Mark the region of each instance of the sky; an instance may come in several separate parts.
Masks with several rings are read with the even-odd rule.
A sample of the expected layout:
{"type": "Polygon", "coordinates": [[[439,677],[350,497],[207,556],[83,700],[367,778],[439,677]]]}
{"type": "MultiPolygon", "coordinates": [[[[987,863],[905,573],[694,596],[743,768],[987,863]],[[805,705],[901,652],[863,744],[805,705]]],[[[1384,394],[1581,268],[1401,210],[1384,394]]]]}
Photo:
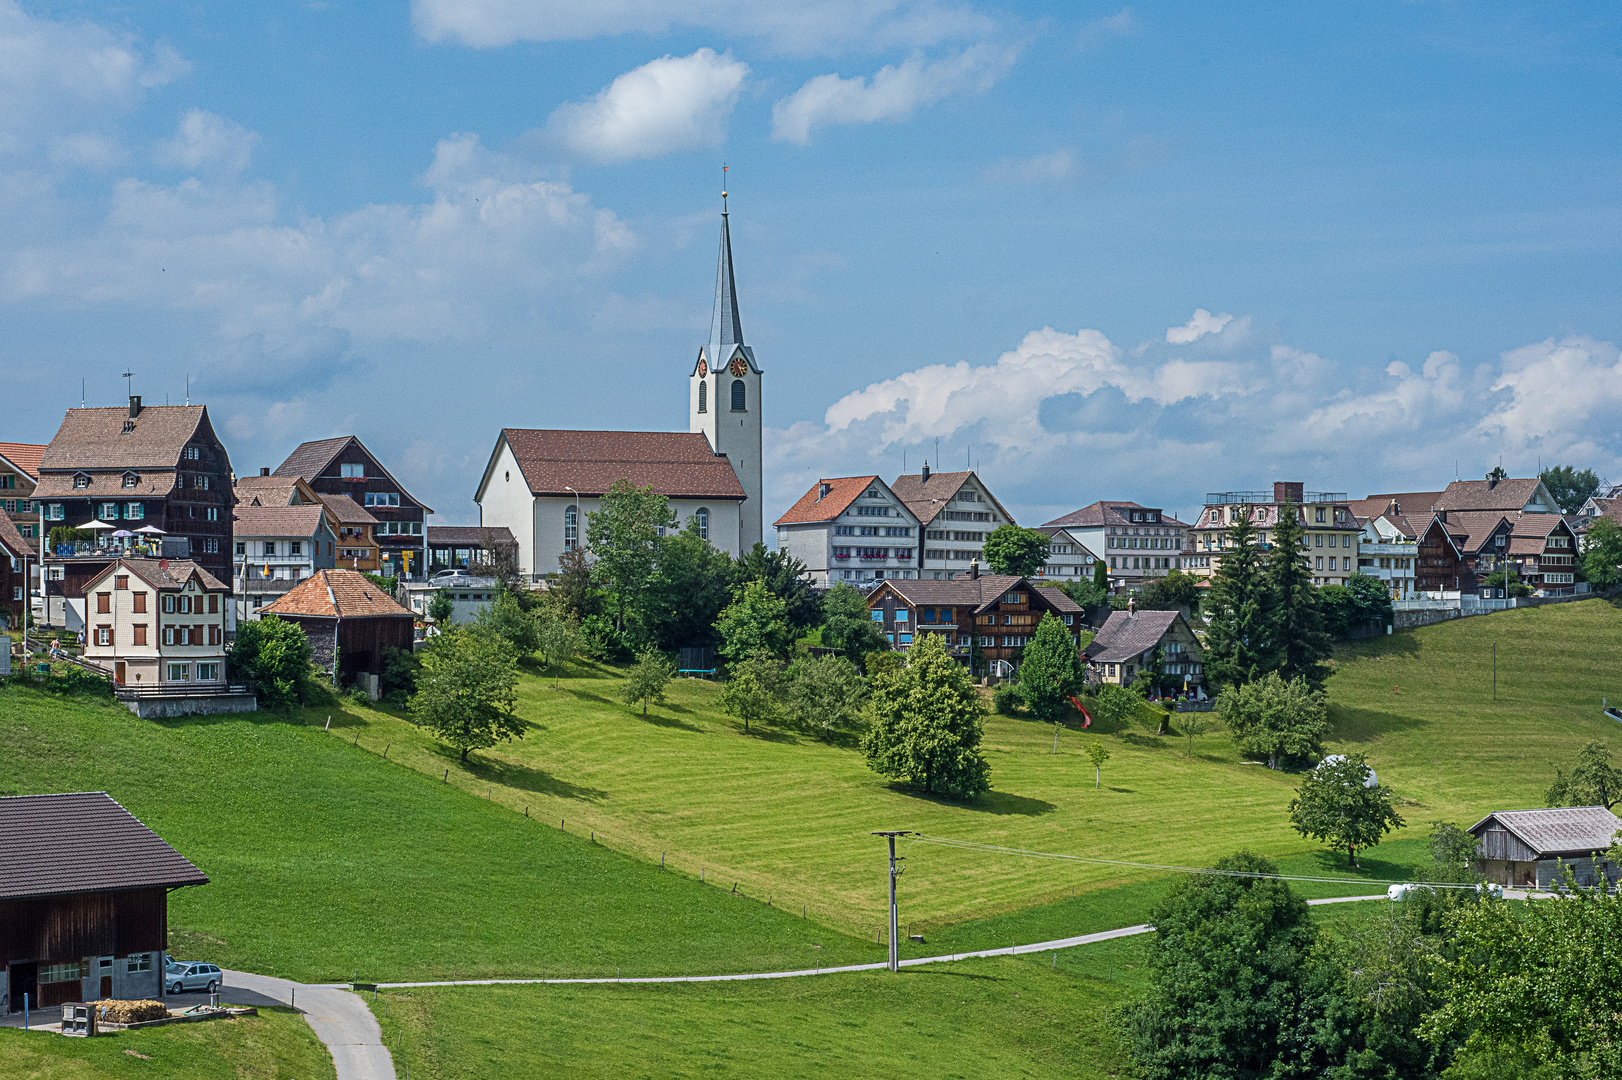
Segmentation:
{"type": "Polygon", "coordinates": [[[1207,491],[1267,488],[1275,479],[1360,496],[1566,462],[1622,482],[1622,9],[1603,3],[1053,4],[925,0],[419,0],[409,3],[0,2],[0,440],[49,442],[66,408],[124,400],[205,402],[239,475],[277,464],[302,440],[355,433],[448,525],[478,521],[472,493],[502,426],[686,430],[687,376],[710,327],[724,162],[743,329],[763,370],[768,524],[820,477],[973,466],[1023,524],[1037,524],[1101,498],[1131,499],[1191,518],[1207,491]]]}

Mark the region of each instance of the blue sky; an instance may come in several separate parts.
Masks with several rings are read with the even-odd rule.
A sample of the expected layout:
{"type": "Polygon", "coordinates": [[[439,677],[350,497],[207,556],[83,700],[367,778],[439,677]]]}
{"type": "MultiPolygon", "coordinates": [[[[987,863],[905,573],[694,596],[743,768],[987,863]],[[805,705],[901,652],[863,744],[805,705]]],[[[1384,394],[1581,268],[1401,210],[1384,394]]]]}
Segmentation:
{"type": "Polygon", "coordinates": [[[302,439],[357,433],[448,523],[475,520],[471,493],[500,426],[685,429],[686,375],[710,322],[721,162],[731,163],[733,232],[745,333],[766,371],[768,521],[819,476],[897,472],[938,453],[948,469],[970,458],[1020,519],[1033,524],[1098,498],[1129,498],[1188,512],[1207,490],[1261,487],[1278,478],[1354,493],[1434,487],[1502,462],[1516,474],[1568,460],[1622,481],[1621,249],[1622,18],[1612,4],[1055,5],[886,0],[417,1],[413,4],[0,3],[0,361],[8,406],[1,440],[48,441],[67,406],[118,401],[127,367],[147,401],[206,401],[241,473],[276,463],[302,439]]]}

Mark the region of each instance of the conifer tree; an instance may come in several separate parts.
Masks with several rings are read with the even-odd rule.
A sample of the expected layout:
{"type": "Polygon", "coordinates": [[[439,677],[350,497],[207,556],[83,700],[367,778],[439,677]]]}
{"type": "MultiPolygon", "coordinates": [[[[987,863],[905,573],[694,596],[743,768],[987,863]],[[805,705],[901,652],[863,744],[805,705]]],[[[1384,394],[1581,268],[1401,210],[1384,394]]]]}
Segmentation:
{"type": "Polygon", "coordinates": [[[1243,685],[1273,670],[1272,647],[1269,634],[1272,600],[1263,566],[1264,554],[1258,544],[1257,531],[1251,519],[1251,506],[1239,505],[1237,520],[1230,526],[1206,603],[1210,625],[1205,642],[1206,672],[1212,682],[1222,685],[1243,685]]]}
{"type": "Polygon", "coordinates": [[[1323,687],[1329,673],[1327,662],[1332,650],[1331,638],[1325,629],[1317,588],[1312,582],[1304,550],[1303,527],[1298,506],[1292,501],[1281,505],[1274,533],[1274,544],[1265,561],[1265,580],[1273,605],[1270,619],[1273,650],[1273,667],[1286,682],[1301,677],[1315,690],[1323,687]]]}

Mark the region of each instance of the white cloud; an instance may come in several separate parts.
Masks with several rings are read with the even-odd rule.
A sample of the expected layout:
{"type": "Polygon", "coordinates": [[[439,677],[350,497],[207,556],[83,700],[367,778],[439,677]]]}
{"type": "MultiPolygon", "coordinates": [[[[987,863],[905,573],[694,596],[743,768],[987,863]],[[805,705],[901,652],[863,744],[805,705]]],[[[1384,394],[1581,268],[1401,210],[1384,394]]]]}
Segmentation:
{"type": "Polygon", "coordinates": [[[170,167],[192,171],[204,170],[232,174],[242,171],[248,164],[253,150],[260,137],[235,122],[198,108],[192,108],[181,118],[175,137],[160,143],[155,152],[155,160],[170,167]]]}
{"type": "Polygon", "coordinates": [[[1541,447],[1546,455],[1566,453],[1570,447],[1598,438],[1614,442],[1622,407],[1622,359],[1616,345],[1583,336],[1573,336],[1557,341],[1553,338],[1502,354],[1502,370],[1491,389],[1507,392],[1508,398],[1483,419],[1477,429],[1486,437],[1499,439],[1509,448],[1541,447]]]}
{"type": "Polygon", "coordinates": [[[1208,334],[1220,332],[1233,318],[1229,313],[1215,316],[1205,309],[1196,309],[1194,315],[1184,326],[1169,328],[1166,332],[1166,342],[1174,344],[1189,344],[1208,334]]]}
{"type": "Polygon", "coordinates": [[[663,34],[677,28],[708,30],[732,37],[759,37],[776,50],[803,55],[823,55],[848,49],[869,50],[918,47],[985,36],[994,28],[991,20],[963,3],[935,0],[606,0],[584,3],[561,0],[413,0],[412,21],[417,34],[430,43],[452,42],[475,48],[501,47],[520,41],[565,41],[628,33],[663,34]]]}
{"type": "Polygon", "coordinates": [[[1094,20],[1086,25],[1079,34],[1078,43],[1081,48],[1088,49],[1099,47],[1106,41],[1132,34],[1140,28],[1140,21],[1130,7],[1126,7],[1116,14],[1094,20]]]}
{"type": "Polygon", "coordinates": [[[813,77],[793,94],[773,104],[773,138],[805,145],[815,129],[832,125],[907,120],[916,110],[953,95],[984,92],[1001,79],[1018,59],[1019,48],[983,43],[933,62],[915,54],[898,66],[887,65],[869,79],[861,76],[844,78],[835,73],[813,77]]]}
{"type": "Polygon", "coordinates": [[[575,153],[596,161],[615,161],[655,157],[680,150],[721,144],[741,85],[750,68],[727,53],[719,55],[707,47],[685,57],[664,56],[624,74],[590,100],[561,106],[553,112],[547,127],[575,153]]]}

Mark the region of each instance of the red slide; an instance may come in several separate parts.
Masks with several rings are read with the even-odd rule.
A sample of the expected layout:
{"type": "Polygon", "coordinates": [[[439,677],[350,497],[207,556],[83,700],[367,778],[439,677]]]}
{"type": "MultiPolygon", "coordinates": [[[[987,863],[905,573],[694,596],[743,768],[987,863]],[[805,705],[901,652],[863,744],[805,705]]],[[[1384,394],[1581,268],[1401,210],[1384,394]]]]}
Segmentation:
{"type": "Polygon", "coordinates": [[[1076,697],[1072,696],[1069,699],[1074,708],[1084,717],[1083,729],[1090,727],[1092,720],[1091,716],[1080,703],[1076,697]]]}

